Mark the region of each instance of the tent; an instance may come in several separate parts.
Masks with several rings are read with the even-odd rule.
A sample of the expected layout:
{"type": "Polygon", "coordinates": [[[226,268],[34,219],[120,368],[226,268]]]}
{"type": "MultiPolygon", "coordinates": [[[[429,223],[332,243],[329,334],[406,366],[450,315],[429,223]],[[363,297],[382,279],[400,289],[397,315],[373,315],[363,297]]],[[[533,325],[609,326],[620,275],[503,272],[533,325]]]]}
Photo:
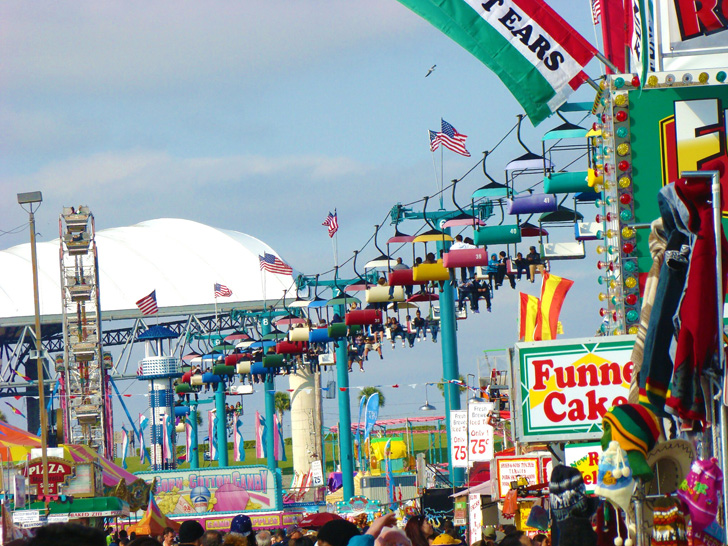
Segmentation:
{"type": "MultiPolygon", "coordinates": [[[[136,476],[101,456],[89,446],[83,445],[70,444],[68,445],[60,445],[64,451],[64,458],[75,463],[98,461],[102,468],[102,479],[106,495],[120,496],[130,504],[133,511],[141,508],[151,486],[136,476]],[[123,481],[124,485],[119,487],[123,481]]],[[[0,421],[0,463],[25,461],[32,449],[41,447],[41,438],[7,423],[0,421]]]]}
{"type": "Polygon", "coordinates": [[[126,530],[130,533],[133,532],[140,536],[159,536],[163,534],[164,528],[169,527],[178,532],[181,524],[166,517],[160,510],[151,492],[147,509],[144,515],[138,523],[134,524],[126,530]]]}

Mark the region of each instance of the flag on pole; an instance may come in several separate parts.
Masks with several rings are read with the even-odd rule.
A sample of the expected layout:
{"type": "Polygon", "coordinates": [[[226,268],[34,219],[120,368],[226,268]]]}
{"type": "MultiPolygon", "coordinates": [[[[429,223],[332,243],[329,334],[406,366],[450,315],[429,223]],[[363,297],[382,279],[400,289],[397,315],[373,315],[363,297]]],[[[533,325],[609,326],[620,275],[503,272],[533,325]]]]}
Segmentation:
{"type": "Polygon", "coordinates": [[[244,446],[243,433],[242,434],[243,421],[242,416],[236,415],[235,425],[234,432],[234,461],[239,462],[245,461],[245,457],[246,455],[244,446]]]}
{"type": "Polygon", "coordinates": [[[537,316],[534,334],[534,341],[557,339],[558,320],[562,305],[569,290],[573,286],[574,281],[568,279],[562,278],[544,271],[543,274],[539,312],[537,316]]]}
{"type": "Polygon", "coordinates": [[[429,129],[430,149],[433,153],[435,151],[439,148],[440,144],[440,140],[437,132],[430,130],[429,129]]]}
{"type": "Polygon", "coordinates": [[[591,10],[593,22],[594,26],[595,25],[599,24],[601,13],[601,0],[591,0],[591,10]]]}
{"type": "Polygon", "coordinates": [[[255,425],[256,453],[256,458],[260,459],[266,457],[265,432],[265,420],[263,416],[256,410],[255,425]]]}
{"type": "Polygon", "coordinates": [[[233,294],[231,290],[226,286],[219,283],[214,283],[214,298],[221,297],[229,297],[233,294]]]}
{"type": "Polygon", "coordinates": [[[31,378],[28,376],[22,374],[17,370],[13,369],[12,371],[21,378],[25,380],[26,381],[31,381],[31,378]]]}
{"type": "Polygon", "coordinates": [[[399,2],[425,19],[475,56],[497,75],[525,110],[533,124],[537,125],[564,104],[572,92],[588,79],[583,69],[595,55],[596,49],[542,0],[445,0],[399,0],[399,2]]]}
{"type": "Polygon", "coordinates": [[[292,275],[293,269],[276,256],[265,252],[263,256],[259,256],[260,266],[260,270],[264,270],[275,274],[286,275],[292,275]]]}
{"type": "Polygon", "coordinates": [[[443,119],[441,119],[441,132],[437,134],[439,142],[446,148],[454,152],[467,157],[471,155],[465,147],[465,142],[467,138],[467,135],[461,134],[450,124],[443,119]]]}
{"type": "Polygon", "coordinates": [[[148,295],[141,299],[136,302],[136,306],[139,308],[143,315],[149,315],[156,314],[158,311],[156,296],[156,289],[148,295]]]}
{"type": "Polygon", "coordinates": [[[140,457],[140,462],[143,463],[145,459],[150,463],[151,463],[149,456],[146,451],[144,432],[148,427],[149,421],[147,417],[143,414],[139,414],[139,435],[140,457]]]}
{"type": "Polygon", "coordinates": [[[279,418],[277,412],[274,416],[275,431],[274,446],[274,452],[275,460],[280,461],[286,461],[285,447],[283,435],[282,424],[279,418]]]}
{"type": "Polygon", "coordinates": [[[328,215],[322,224],[324,226],[328,226],[328,233],[330,238],[333,238],[335,234],[338,230],[338,222],[336,210],[333,214],[329,211],[328,215]]]}
{"type": "MultiPolygon", "coordinates": [[[[189,418],[185,422],[185,461],[190,462],[193,458],[191,453],[192,451],[192,446],[191,442],[192,434],[192,425],[189,418]]],[[[194,414],[190,413],[190,417],[194,414]]],[[[196,418],[196,411],[194,415],[196,418]]]]}
{"type": "Polygon", "coordinates": [[[374,393],[367,399],[365,414],[365,421],[364,442],[368,439],[373,428],[378,418],[380,398],[379,393],[374,393]]]}
{"type": "Polygon", "coordinates": [[[126,459],[128,454],[129,444],[129,432],[122,425],[122,452],[121,456],[122,462],[122,468],[127,469],[127,464],[126,459]]]}
{"type": "Polygon", "coordinates": [[[540,300],[535,296],[520,292],[519,295],[520,302],[518,320],[519,318],[519,341],[534,341],[534,334],[538,313],[540,300]]]}
{"type": "Polygon", "coordinates": [[[217,447],[216,437],[217,435],[217,420],[216,409],[208,411],[208,436],[210,459],[212,461],[218,460],[217,447]]]}

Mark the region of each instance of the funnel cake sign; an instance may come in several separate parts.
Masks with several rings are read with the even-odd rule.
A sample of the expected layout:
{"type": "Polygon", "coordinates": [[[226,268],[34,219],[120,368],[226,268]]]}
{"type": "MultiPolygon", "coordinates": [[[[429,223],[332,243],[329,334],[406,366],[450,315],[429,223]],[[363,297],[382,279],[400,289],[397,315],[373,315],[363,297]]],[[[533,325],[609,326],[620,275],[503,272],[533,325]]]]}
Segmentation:
{"type": "Polygon", "coordinates": [[[634,366],[630,359],[636,336],[612,336],[606,337],[571,339],[529,343],[518,343],[515,347],[515,358],[512,363],[515,391],[514,395],[516,407],[523,410],[514,412],[517,440],[522,441],[598,440],[602,436],[601,420],[611,406],[626,403],[634,366]]]}

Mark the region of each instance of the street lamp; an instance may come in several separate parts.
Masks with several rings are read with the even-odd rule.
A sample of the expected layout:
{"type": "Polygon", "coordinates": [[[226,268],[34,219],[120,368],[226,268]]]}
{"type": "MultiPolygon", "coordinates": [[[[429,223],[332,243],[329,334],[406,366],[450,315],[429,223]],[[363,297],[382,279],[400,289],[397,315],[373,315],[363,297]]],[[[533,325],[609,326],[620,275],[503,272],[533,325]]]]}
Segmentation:
{"type": "Polygon", "coordinates": [[[41,333],[39,299],[35,220],[34,213],[34,205],[37,204],[35,211],[39,208],[42,198],[42,193],[38,191],[17,194],[17,199],[22,208],[29,213],[29,220],[33,285],[35,324],[35,339],[36,347],[35,356],[37,364],[37,377],[40,412],[41,446],[41,458],[43,475],[42,494],[47,508],[48,502],[49,480],[47,458],[47,418],[45,400],[43,369],[43,351],[41,333]],[[28,209],[23,205],[28,205],[28,209]]]}
{"type": "Polygon", "coordinates": [[[427,382],[425,385],[426,397],[426,399],[425,404],[420,407],[419,410],[422,411],[433,411],[436,409],[434,405],[429,404],[428,397],[427,388],[429,384],[427,382]]]}

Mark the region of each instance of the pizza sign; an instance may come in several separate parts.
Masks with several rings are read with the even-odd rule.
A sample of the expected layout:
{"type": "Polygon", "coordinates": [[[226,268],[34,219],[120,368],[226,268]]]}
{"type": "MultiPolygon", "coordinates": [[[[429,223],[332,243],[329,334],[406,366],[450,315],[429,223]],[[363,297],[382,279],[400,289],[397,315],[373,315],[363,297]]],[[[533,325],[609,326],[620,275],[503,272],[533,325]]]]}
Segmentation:
{"type": "MultiPolygon", "coordinates": [[[[51,457],[47,457],[48,479],[48,495],[54,495],[58,494],[58,485],[66,483],[69,478],[74,476],[75,472],[75,465],[71,462],[61,458],[51,457]]],[[[42,459],[32,459],[27,466],[23,468],[23,475],[28,477],[29,486],[37,486],[40,492],[43,481],[43,466],[42,459]]]]}

